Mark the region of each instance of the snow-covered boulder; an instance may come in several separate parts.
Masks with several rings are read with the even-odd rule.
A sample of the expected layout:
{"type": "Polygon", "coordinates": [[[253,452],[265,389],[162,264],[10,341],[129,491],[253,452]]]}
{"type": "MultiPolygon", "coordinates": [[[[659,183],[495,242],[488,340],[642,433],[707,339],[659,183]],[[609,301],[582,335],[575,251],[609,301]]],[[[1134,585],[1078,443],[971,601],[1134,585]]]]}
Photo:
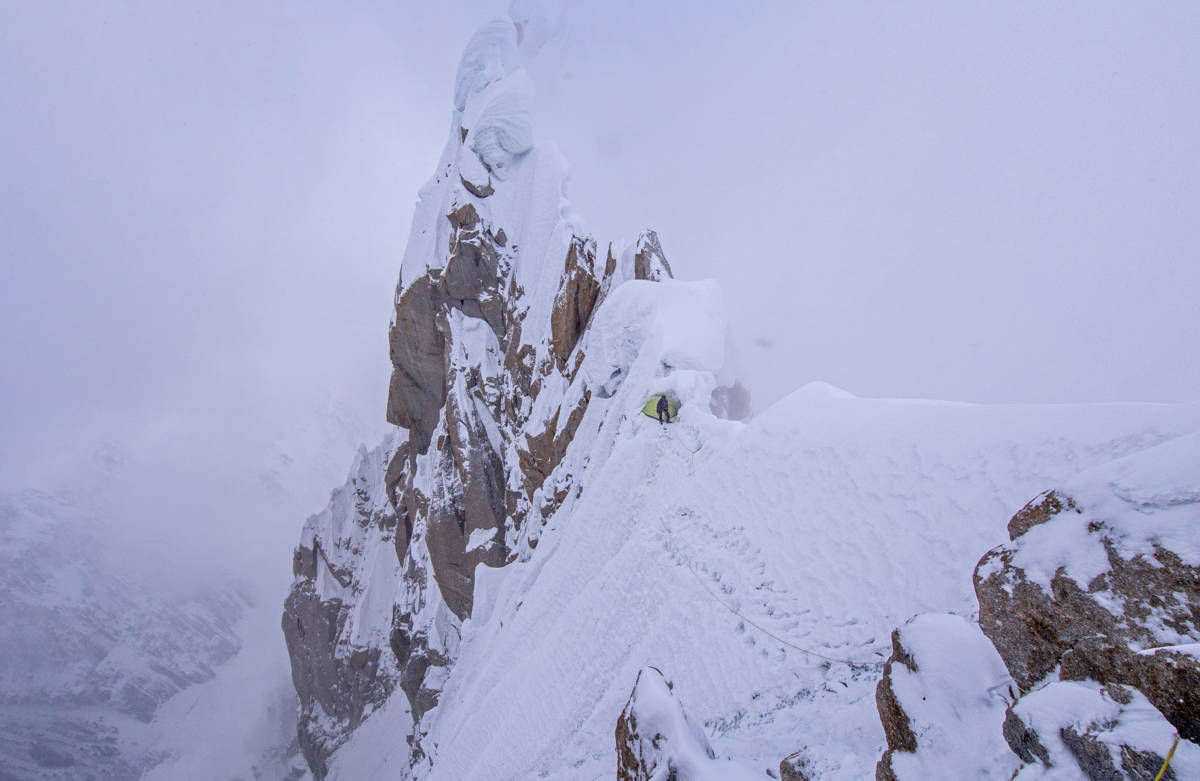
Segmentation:
{"type": "Polygon", "coordinates": [[[617,722],[615,733],[617,754],[617,781],[666,781],[670,779],[700,779],[716,756],[703,731],[690,721],[673,691],[673,684],[665,679],[661,671],[650,665],[639,671],[631,694],[617,722]]]}
{"type": "MultiPolygon", "coordinates": [[[[653,293],[623,293],[625,283],[672,282],[657,235],[647,231],[619,255],[598,260],[596,241],[576,230],[565,196],[566,166],[551,144],[533,144],[531,83],[520,62],[521,38],[536,18],[518,9],[521,29],[510,20],[489,21],[473,35],[463,54],[455,84],[451,131],[435,174],[421,191],[396,291],[389,343],[392,366],[386,419],[401,429],[394,443],[367,454],[329,508],[308,524],[296,553],[295,580],[285,608],[284,624],[302,708],[301,741],[316,775],[327,772],[326,759],[396,687],[406,696],[413,721],[411,763],[429,762],[423,742],[461,643],[463,626],[475,613],[477,573],[531,557],[543,525],[568,497],[582,492],[582,469],[604,460],[599,452],[565,463],[598,387],[585,371],[588,331],[599,310],[612,308],[617,318],[638,319],[619,301],[653,302],[653,293]]],[[[698,378],[694,348],[705,336],[681,335],[676,324],[670,361],[686,365],[706,404],[714,383],[698,378]]],[[[648,380],[663,362],[650,331],[646,331],[648,380]]],[[[673,289],[663,295],[686,313],[689,289],[673,289]]],[[[637,326],[664,327],[645,312],[637,326]]],[[[592,435],[606,418],[596,413],[589,422],[592,435]]]]}
{"type": "Polygon", "coordinates": [[[1200,739],[1200,661],[1192,650],[1200,640],[1200,436],[1192,434],[1086,471],[1060,488],[1044,493],[1019,512],[1010,524],[1011,542],[987,553],[974,572],[982,626],[1023,691],[1056,673],[1060,678],[1130,685],[1140,689],[1186,739],[1200,739]]]}
{"type": "Polygon", "coordinates": [[[889,746],[875,770],[878,781],[939,778],[978,779],[1008,777],[1019,765],[1000,734],[1006,709],[1016,689],[996,650],[973,622],[950,614],[922,614],[892,633],[893,651],[876,691],[876,701],[889,746]]]}
{"type": "MultiPolygon", "coordinates": [[[[1024,697],[1010,711],[1004,725],[1004,733],[1015,753],[1028,764],[1014,777],[1020,781],[1046,781],[1084,778],[1096,780],[1155,779],[1175,741],[1175,730],[1138,690],[1114,684],[1103,686],[1093,682],[1053,682],[1024,697]]],[[[1200,748],[1190,741],[1181,740],[1162,779],[1183,779],[1200,778],[1200,748]]]]}

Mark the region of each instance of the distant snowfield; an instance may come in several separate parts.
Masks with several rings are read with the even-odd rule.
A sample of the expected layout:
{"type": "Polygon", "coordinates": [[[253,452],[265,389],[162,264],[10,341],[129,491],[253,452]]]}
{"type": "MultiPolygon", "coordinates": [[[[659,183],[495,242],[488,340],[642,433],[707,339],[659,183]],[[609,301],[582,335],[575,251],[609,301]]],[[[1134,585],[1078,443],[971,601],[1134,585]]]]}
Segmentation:
{"type": "Polygon", "coordinates": [[[294,765],[303,763],[288,752],[296,730],[296,697],[286,672],[287,654],[277,624],[279,609],[273,602],[252,607],[236,630],[243,643],[242,650],[222,667],[214,679],[183,691],[164,704],[145,731],[153,736],[150,747],[168,758],[145,774],[144,781],[170,781],[191,778],[239,778],[253,770],[265,779],[284,778],[294,765]]]}
{"type": "MultiPolygon", "coordinates": [[[[880,663],[890,652],[890,631],[919,612],[938,611],[976,617],[971,572],[983,552],[1007,540],[1006,522],[1030,498],[1080,471],[1200,429],[1200,404],[992,405],[860,399],[819,382],[798,390],[746,425],[716,419],[697,404],[684,405],[677,424],[663,426],[630,407],[633,389],[591,403],[612,425],[600,430],[612,451],[586,479],[583,494],[569,500],[544,531],[531,560],[477,573],[474,615],[463,627],[463,648],[440,700],[427,746],[434,746],[431,779],[611,779],[615,770],[614,726],[641,666],[654,664],[668,677],[690,718],[702,724],[720,758],[712,763],[712,779],[775,771],[781,758],[801,750],[816,778],[869,779],[885,744],[873,697],[881,667],[832,663],[785,646],[732,614],[710,594],[770,632],[825,657],[880,663]]],[[[408,713],[399,691],[333,758],[330,779],[406,778],[408,713]]]]}

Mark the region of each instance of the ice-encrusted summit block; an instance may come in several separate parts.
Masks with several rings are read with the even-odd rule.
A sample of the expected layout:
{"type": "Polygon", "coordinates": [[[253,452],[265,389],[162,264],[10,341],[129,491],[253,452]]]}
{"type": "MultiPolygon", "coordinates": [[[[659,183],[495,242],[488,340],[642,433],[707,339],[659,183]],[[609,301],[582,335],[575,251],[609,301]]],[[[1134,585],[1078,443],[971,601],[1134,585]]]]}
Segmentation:
{"type": "Polygon", "coordinates": [[[566,167],[554,146],[533,141],[531,82],[522,68],[517,28],[507,19],[481,26],[465,49],[457,74],[450,132],[435,174],[421,190],[397,288],[388,344],[393,367],[386,416],[400,431],[376,451],[362,454],[347,484],[306,527],[296,554],[296,578],[283,616],[296,685],[301,698],[301,741],[313,771],[323,776],[328,757],[397,686],[405,693],[415,726],[410,740],[414,764],[426,756],[420,740],[458,650],[462,622],[472,615],[477,566],[498,567],[532,552],[542,524],[578,485],[577,476],[560,467],[593,395],[583,377],[581,341],[601,301],[624,280],[668,280],[670,272],[656,234],[648,231],[620,255],[598,256],[596,241],[576,231],[565,197],[566,167]]]}

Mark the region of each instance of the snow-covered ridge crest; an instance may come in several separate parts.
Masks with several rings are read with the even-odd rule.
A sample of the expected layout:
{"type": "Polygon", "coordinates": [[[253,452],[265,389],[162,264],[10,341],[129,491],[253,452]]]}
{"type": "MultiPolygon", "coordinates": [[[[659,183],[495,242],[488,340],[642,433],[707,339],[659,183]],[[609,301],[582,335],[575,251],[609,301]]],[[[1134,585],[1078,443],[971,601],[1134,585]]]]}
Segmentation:
{"type": "Polygon", "coordinates": [[[716,286],[675,284],[656,234],[646,231],[624,252],[600,254],[595,240],[576,231],[565,196],[566,167],[553,145],[533,140],[531,82],[520,65],[522,37],[510,19],[487,22],[470,38],[456,76],[449,137],[435,174],[422,189],[398,282],[389,343],[393,367],[386,416],[400,431],[374,451],[361,453],[346,485],[305,527],[295,557],[295,578],[283,620],[301,705],[301,743],[313,772],[323,777],[329,757],[374,711],[403,693],[411,761],[418,772],[431,761],[425,739],[461,644],[462,624],[477,613],[478,573],[533,557],[543,525],[582,490],[584,468],[598,466],[607,451],[591,444],[614,408],[594,409],[593,399],[613,396],[621,378],[641,377],[621,394],[621,403],[639,410],[645,393],[663,389],[707,406],[723,356],[724,330],[716,286]],[[593,334],[597,317],[605,318],[604,332],[622,334],[623,345],[593,334]]]}
{"type": "MultiPolygon", "coordinates": [[[[475,35],[460,68],[449,139],[437,172],[423,190],[396,293],[388,417],[401,430],[357,465],[347,495],[307,525],[298,550],[301,566],[284,619],[294,666],[330,671],[302,697],[301,731],[315,774],[348,780],[378,777],[384,767],[425,780],[612,777],[614,726],[640,669],[656,664],[685,693],[690,720],[705,732],[723,779],[734,764],[775,771],[781,759],[806,778],[869,778],[886,744],[875,706],[876,666],[815,661],[773,641],[784,636],[829,658],[885,661],[888,634],[917,612],[975,614],[970,565],[1003,538],[1003,520],[1030,497],[1078,472],[1200,430],[1200,405],[1008,406],[860,399],[819,384],[800,391],[744,426],[713,413],[730,399],[716,384],[725,357],[720,292],[712,283],[675,281],[653,233],[617,253],[575,230],[563,195],[564,165],[553,148],[522,124],[525,83],[506,22],[475,35]],[[682,401],[678,421],[669,427],[640,413],[648,399],[661,392],[682,401]],[[758,633],[729,608],[773,633],[758,633]],[[317,548],[334,566],[317,569],[317,548]]],[[[950,623],[965,652],[986,645],[968,617],[950,623]]],[[[995,687],[991,657],[965,668],[966,678],[995,687]]],[[[961,680],[952,674],[901,681],[896,701],[925,684],[961,680]]],[[[972,720],[987,727],[1004,715],[990,700],[972,720]]]]}

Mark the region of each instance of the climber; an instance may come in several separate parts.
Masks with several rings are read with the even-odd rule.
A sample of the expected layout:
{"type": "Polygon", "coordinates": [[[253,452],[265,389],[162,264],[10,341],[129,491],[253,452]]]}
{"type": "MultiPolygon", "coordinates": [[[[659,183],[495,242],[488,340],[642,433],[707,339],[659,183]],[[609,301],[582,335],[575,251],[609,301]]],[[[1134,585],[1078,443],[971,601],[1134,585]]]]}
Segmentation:
{"type": "Polygon", "coordinates": [[[656,407],[657,416],[660,423],[670,422],[671,418],[668,400],[666,395],[662,394],[658,400],[656,407]],[[666,420],[664,422],[664,415],[666,416],[666,420]]]}

